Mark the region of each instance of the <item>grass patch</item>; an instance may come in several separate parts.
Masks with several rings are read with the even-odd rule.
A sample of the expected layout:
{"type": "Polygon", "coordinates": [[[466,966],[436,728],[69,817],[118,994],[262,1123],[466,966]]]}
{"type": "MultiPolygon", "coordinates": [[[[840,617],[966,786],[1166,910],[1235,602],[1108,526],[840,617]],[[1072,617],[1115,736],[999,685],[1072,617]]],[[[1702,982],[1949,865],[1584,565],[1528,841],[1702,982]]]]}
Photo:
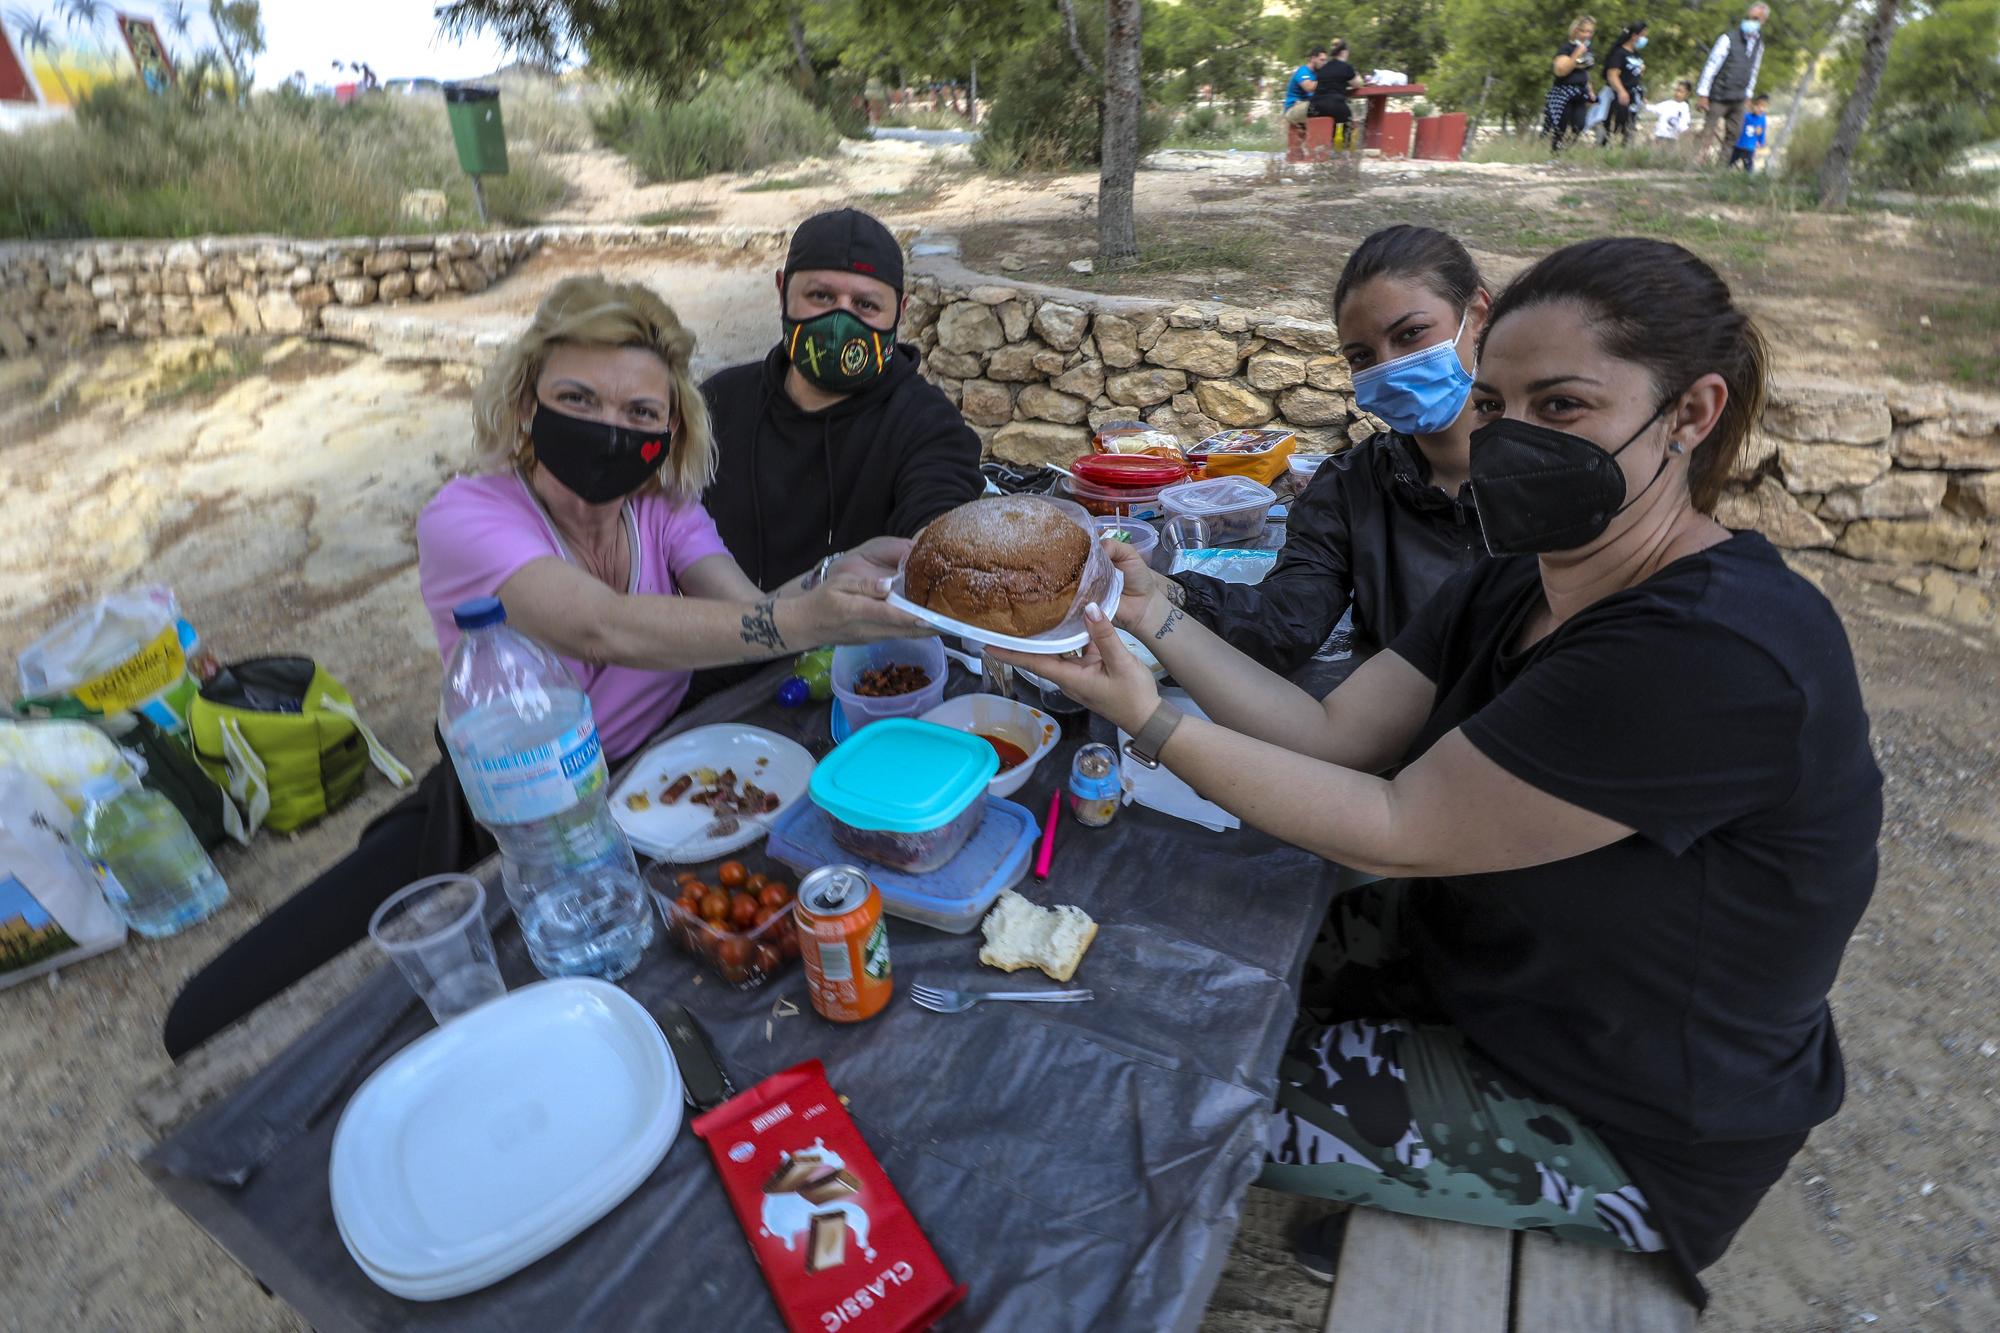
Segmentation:
{"type": "Polygon", "coordinates": [[[712,206],[700,205],[691,205],[651,211],[634,219],[634,225],[647,226],[667,226],[703,222],[712,217],[717,210],[712,206]]]}
{"type": "Polygon", "coordinates": [[[737,192],[753,193],[791,191],[809,187],[814,182],[802,177],[778,177],[739,187],[737,192]]]}
{"type": "Polygon", "coordinates": [[[1224,271],[1255,272],[1266,267],[1279,247],[1279,235],[1262,227],[1228,228],[1191,232],[1183,227],[1141,226],[1139,241],[1140,256],[1135,263],[1116,269],[1117,276],[1123,277],[1195,273],[1206,274],[1224,271]]]}
{"type": "Polygon", "coordinates": [[[232,340],[218,344],[216,357],[190,363],[184,373],[160,386],[148,399],[149,405],[158,406],[192,397],[203,396],[255,373],[262,365],[266,349],[260,344],[232,340]]]}
{"type": "Polygon", "coordinates": [[[1172,148],[1278,152],[1285,147],[1285,125],[1278,117],[1251,117],[1211,106],[1192,108],[1175,121],[1163,145],[1172,148]]]}
{"type": "Polygon", "coordinates": [[[782,82],[716,79],[705,84],[688,100],[662,105],[631,93],[598,109],[591,118],[599,141],[626,156],[647,182],[692,179],[718,172],[751,172],[778,162],[828,154],[836,150],[841,137],[828,113],[782,82]]]}
{"type": "MultiPolygon", "coordinates": [[[[70,120],[0,137],[0,236],[20,238],[173,237],[264,232],[307,237],[388,234],[426,229],[400,213],[400,199],[410,189],[441,189],[449,199],[446,216],[431,228],[444,231],[479,225],[469,183],[458,167],[442,100],[380,95],[341,108],[330,100],[285,93],[257,96],[248,106],[148,96],[132,84],[115,84],[92,93],[70,120]]],[[[532,147],[511,153],[511,174],[486,181],[488,201],[497,223],[531,222],[563,199],[567,184],[532,147]]]]}
{"type": "Polygon", "coordinates": [[[1905,326],[1904,333],[1918,344],[1931,349],[1952,380],[1965,384],[1986,387],[2000,380],[2000,295],[1983,294],[1931,303],[1922,312],[1928,320],[1905,326]]]}
{"type": "Polygon", "coordinates": [[[963,116],[949,110],[914,107],[897,107],[883,114],[878,123],[880,127],[932,130],[969,130],[972,126],[963,116]]]}

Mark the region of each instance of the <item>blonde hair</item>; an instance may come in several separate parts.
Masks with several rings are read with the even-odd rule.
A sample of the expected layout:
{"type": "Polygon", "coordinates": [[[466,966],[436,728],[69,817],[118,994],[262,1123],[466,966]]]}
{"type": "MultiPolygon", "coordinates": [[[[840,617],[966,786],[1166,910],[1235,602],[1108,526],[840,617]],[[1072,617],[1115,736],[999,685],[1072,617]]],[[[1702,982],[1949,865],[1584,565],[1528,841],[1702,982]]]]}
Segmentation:
{"type": "Polygon", "coordinates": [[[672,382],[674,431],[667,461],[639,490],[660,489],[679,499],[696,499],[714,476],[717,451],[706,404],[693,377],[690,362],[696,339],[661,296],[641,283],[612,283],[599,274],[564,278],[543,299],[526,331],[495,358],[474,394],[475,447],[482,472],[530,471],[535,463],[523,408],[537,401],[537,385],[552,348],[558,345],[589,347],[644,347],[664,361],[672,382]]]}
{"type": "Polygon", "coordinates": [[[1593,16],[1582,14],[1574,18],[1568,28],[1568,35],[1570,39],[1575,40],[1580,29],[1587,25],[1594,29],[1597,25],[1597,21],[1593,16]]]}

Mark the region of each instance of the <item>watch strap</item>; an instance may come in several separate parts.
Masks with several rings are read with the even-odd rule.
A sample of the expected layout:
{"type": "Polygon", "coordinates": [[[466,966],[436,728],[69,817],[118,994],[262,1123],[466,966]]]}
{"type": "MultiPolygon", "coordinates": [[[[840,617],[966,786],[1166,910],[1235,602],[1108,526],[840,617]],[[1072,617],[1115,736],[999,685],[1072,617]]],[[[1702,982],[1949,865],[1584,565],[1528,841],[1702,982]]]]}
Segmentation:
{"type": "Polygon", "coordinates": [[[1125,745],[1126,753],[1133,759],[1148,768],[1158,768],[1160,752],[1185,716],[1184,712],[1172,703],[1162,700],[1142,728],[1125,745]]]}

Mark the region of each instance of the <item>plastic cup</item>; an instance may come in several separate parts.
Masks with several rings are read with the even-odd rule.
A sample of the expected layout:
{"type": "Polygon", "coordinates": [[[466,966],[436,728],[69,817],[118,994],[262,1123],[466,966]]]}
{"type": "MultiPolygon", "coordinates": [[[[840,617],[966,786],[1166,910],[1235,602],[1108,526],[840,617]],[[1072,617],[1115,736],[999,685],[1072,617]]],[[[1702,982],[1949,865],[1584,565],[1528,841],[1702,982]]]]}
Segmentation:
{"type": "Polygon", "coordinates": [[[419,880],[396,892],[379,906],[370,920],[369,934],[379,948],[392,960],[430,1010],[439,1025],[507,992],[496,964],[494,946],[484,918],[485,892],[479,881],[466,875],[446,874],[419,880]]]}

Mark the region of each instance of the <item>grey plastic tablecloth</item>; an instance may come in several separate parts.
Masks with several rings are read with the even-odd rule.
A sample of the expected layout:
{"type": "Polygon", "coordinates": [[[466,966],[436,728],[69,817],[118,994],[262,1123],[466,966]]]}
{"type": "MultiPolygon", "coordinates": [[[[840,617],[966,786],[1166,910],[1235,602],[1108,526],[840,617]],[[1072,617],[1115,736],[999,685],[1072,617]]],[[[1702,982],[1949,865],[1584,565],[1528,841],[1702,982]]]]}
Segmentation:
{"type": "MultiPolygon", "coordinates": [[[[1131,806],[1106,830],[1087,830],[1064,817],[1050,880],[1020,886],[1036,902],[1080,904],[1101,926],[1076,981],[1094,988],[1095,1002],[1068,1006],[986,1006],[952,1017],[920,1010],[899,995],[879,1017],[846,1027],[812,1015],[796,967],[761,989],[735,993],[700,975],[664,935],[623,987],[639,1001],[678,998],[706,1025],[739,1089],[803,1059],[820,1058],[867,1140],[969,1299],[943,1327],[1041,1332],[1190,1329],[1199,1322],[1262,1155],[1262,1134],[1303,960],[1335,886],[1331,866],[1254,832],[1217,834],[1131,806]],[[803,1013],[765,1025],[777,996],[791,997],[803,1013]]],[[[775,1330],[783,1328],[702,1143],[685,1126],[661,1166],[620,1206],[554,1253],[489,1289],[438,1303],[410,1303],[376,1288],[351,1261],[337,1234],[328,1196],[327,1158],[338,1115],[363,1078],[433,1024],[400,977],[385,967],[236,1094],[190,1120],[146,1158],[158,1187],[318,1329],[775,1330]]],[[[890,918],[891,957],[897,985],[989,983],[1001,975],[977,965],[978,933],[958,937],[890,918]]],[[[769,703],[780,671],[705,700],[665,733],[735,717],[828,749],[824,707],[786,713],[769,703]]],[[[1038,816],[1082,737],[1071,734],[1018,795],[1038,816]]],[[[503,971],[512,987],[537,980],[510,917],[496,931],[503,971]]]]}

